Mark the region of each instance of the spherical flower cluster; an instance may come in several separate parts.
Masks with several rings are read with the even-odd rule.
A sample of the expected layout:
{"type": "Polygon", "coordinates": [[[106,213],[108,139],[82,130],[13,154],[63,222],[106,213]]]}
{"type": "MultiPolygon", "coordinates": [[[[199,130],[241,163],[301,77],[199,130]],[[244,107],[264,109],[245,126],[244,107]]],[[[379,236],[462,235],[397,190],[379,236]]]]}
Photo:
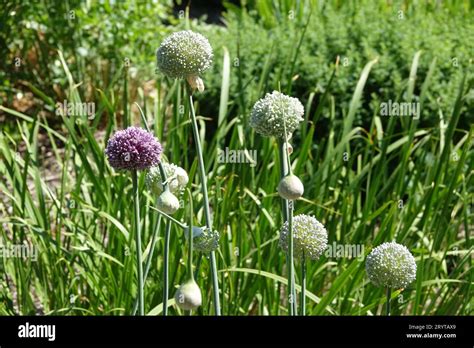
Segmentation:
{"type": "Polygon", "coordinates": [[[293,132],[303,120],[304,108],[300,101],[296,98],[290,97],[279,92],[275,91],[270,94],[267,93],[265,97],[257,101],[254,106],[251,115],[250,122],[250,126],[254,128],[258,133],[264,136],[273,136],[284,139],[285,137],[285,126],[286,128],[286,136],[290,136],[293,132]]]}
{"type": "MultiPolygon", "coordinates": [[[[184,189],[188,182],[189,178],[187,172],[182,168],[176,165],[171,163],[167,163],[163,162],[162,165],[167,178],[168,185],[169,189],[172,193],[176,193],[184,189]]],[[[150,168],[146,176],[146,183],[148,187],[154,194],[159,195],[163,192],[163,183],[160,170],[158,166],[150,168]]]]}
{"type": "Polygon", "coordinates": [[[159,163],[161,154],[163,150],[161,145],[157,139],[149,132],[143,129],[135,127],[130,127],[126,129],[116,132],[113,137],[108,140],[107,146],[105,152],[112,167],[116,169],[133,170],[144,170],[159,163]]]}
{"type": "Polygon", "coordinates": [[[384,243],[372,250],[366,260],[366,269],[369,279],[374,285],[396,289],[406,288],[409,284],[415,280],[416,276],[416,265],[414,257],[406,247],[400,244],[393,242],[384,243]]]}
{"type": "Polygon", "coordinates": [[[189,30],[174,33],[165,39],[161,44],[157,51],[157,60],[158,68],[166,75],[172,78],[184,78],[195,75],[197,76],[201,74],[211,66],[213,57],[213,52],[208,40],[202,35],[189,30]]]}
{"type": "MultiPolygon", "coordinates": [[[[328,241],[328,234],[325,228],[317,219],[312,216],[303,214],[293,217],[293,239],[294,257],[300,257],[304,256],[314,260],[319,258],[327,247],[328,241]]],[[[279,245],[285,252],[288,251],[289,237],[289,225],[287,220],[284,224],[280,232],[280,236],[279,245]]]]}
{"type": "MultiPolygon", "coordinates": [[[[209,253],[217,249],[220,237],[220,235],[218,231],[210,229],[206,227],[201,227],[193,226],[193,246],[194,250],[204,253],[209,253]]],[[[185,232],[186,239],[188,235],[187,229],[185,232]]]]}

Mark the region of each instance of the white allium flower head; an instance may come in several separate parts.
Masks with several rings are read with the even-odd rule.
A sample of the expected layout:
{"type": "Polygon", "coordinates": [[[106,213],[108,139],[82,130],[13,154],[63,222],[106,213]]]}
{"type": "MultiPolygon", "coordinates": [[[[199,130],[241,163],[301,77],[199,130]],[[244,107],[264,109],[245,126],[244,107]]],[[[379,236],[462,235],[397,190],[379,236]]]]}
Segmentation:
{"type": "MultiPolygon", "coordinates": [[[[313,260],[318,259],[323,253],[327,247],[328,243],[328,234],[325,228],[315,217],[303,214],[293,217],[293,249],[295,257],[302,257],[304,252],[304,256],[313,260]]],[[[286,221],[283,226],[280,232],[279,246],[286,252],[288,251],[289,237],[289,228],[288,221],[286,221]]]]}
{"type": "MultiPolygon", "coordinates": [[[[194,250],[204,253],[210,253],[218,248],[219,244],[220,235],[218,231],[209,229],[207,227],[203,227],[193,226],[193,246],[194,250]]],[[[186,229],[185,234],[186,238],[188,238],[188,229],[186,229]]]]}
{"type": "Polygon", "coordinates": [[[264,136],[273,136],[284,139],[285,137],[285,127],[286,125],[287,136],[290,136],[293,132],[303,120],[304,108],[300,101],[296,98],[290,97],[274,90],[271,94],[267,93],[265,97],[257,101],[254,106],[251,115],[250,122],[250,126],[254,128],[256,132],[264,136]]]}
{"type": "MultiPolygon", "coordinates": [[[[189,180],[187,173],[184,169],[174,164],[170,163],[162,162],[163,168],[165,173],[167,177],[169,188],[172,193],[177,193],[185,188],[189,180]]],[[[148,187],[154,194],[159,195],[163,192],[163,186],[160,169],[156,166],[151,168],[147,173],[146,178],[146,183],[148,187]]]]}
{"type": "Polygon", "coordinates": [[[158,68],[166,75],[172,78],[186,78],[190,76],[199,76],[212,65],[213,53],[212,48],[208,40],[202,35],[189,30],[185,30],[174,33],[166,38],[161,44],[157,51],[157,60],[158,68]]]}
{"type": "Polygon", "coordinates": [[[388,242],[380,245],[371,251],[366,260],[366,269],[369,279],[374,285],[396,289],[406,288],[409,284],[415,280],[416,276],[416,263],[414,257],[405,246],[394,242],[388,242]]]}

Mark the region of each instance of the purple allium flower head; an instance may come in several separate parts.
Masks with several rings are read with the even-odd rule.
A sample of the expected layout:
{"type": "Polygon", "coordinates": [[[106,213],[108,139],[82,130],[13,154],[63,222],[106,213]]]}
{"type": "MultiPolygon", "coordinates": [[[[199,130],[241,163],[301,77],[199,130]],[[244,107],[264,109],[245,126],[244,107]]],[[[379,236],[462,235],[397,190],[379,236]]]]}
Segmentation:
{"type": "Polygon", "coordinates": [[[136,127],[128,127],[127,129],[116,132],[113,137],[109,139],[105,152],[112,167],[116,169],[135,170],[144,170],[159,163],[161,154],[163,149],[158,140],[149,132],[143,129],[136,127]]]}

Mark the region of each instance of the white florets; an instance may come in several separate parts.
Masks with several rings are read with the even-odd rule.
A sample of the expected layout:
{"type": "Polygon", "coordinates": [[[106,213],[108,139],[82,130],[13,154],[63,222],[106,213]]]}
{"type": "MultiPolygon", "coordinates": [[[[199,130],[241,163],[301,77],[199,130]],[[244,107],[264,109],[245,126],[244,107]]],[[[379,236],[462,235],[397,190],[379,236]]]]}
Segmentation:
{"type": "Polygon", "coordinates": [[[251,115],[250,122],[250,126],[254,128],[258,133],[264,136],[273,136],[284,139],[285,137],[285,125],[286,127],[286,135],[290,136],[293,132],[303,120],[304,108],[300,101],[296,98],[290,97],[279,92],[275,91],[270,94],[268,92],[265,97],[257,101],[254,106],[251,115]]]}
{"type": "Polygon", "coordinates": [[[157,51],[157,60],[158,68],[166,75],[172,78],[185,78],[189,76],[199,76],[212,65],[213,53],[209,41],[202,35],[189,30],[174,33],[165,39],[161,44],[157,51]]]}
{"type": "MultiPolygon", "coordinates": [[[[210,253],[218,248],[219,244],[220,235],[218,231],[214,230],[204,227],[193,226],[193,246],[194,250],[204,253],[210,253]]],[[[186,239],[188,235],[188,228],[185,232],[186,239]]]]}
{"type": "MultiPolygon", "coordinates": [[[[302,214],[294,217],[293,220],[293,248],[295,257],[301,257],[304,252],[304,256],[314,260],[319,258],[327,247],[328,243],[328,234],[325,228],[317,219],[312,216],[302,214]]],[[[284,224],[281,230],[279,244],[282,249],[286,252],[288,251],[289,227],[287,220],[284,224]]]]}
{"type": "Polygon", "coordinates": [[[383,243],[371,251],[366,260],[366,269],[369,279],[374,285],[396,289],[406,288],[409,284],[415,280],[416,276],[416,263],[414,257],[406,247],[400,244],[393,242],[383,243]]]}

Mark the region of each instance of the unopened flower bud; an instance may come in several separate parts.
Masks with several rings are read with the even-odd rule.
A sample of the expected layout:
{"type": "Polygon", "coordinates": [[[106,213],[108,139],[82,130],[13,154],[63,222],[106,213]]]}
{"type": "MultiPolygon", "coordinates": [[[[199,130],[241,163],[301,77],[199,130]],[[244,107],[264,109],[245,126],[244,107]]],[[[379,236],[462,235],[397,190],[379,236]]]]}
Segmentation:
{"type": "Polygon", "coordinates": [[[180,208],[180,204],[178,198],[173,194],[169,191],[165,191],[160,194],[160,195],[157,200],[157,208],[165,213],[170,215],[174,213],[180,208]]]}
{"type": "Polygon", "coordinates": [[[191,279],[186,282],[180,286],[175,295],[175,302],[178,307],[184,310],[191,310],[195,309],[200,306],[201,306],[202,302],[202,297],[201,292],[198,286],[194,280],[191,279]]]}
{"type": "Polygon", "coordinates": [[[278,192],[281,197],[288,200],[295,200],[299,198],[303,195],[304,191],[304,187],[300,179],[296,175],[290,174],[283,178],[280,182],[278,186],[278,192]]]}

